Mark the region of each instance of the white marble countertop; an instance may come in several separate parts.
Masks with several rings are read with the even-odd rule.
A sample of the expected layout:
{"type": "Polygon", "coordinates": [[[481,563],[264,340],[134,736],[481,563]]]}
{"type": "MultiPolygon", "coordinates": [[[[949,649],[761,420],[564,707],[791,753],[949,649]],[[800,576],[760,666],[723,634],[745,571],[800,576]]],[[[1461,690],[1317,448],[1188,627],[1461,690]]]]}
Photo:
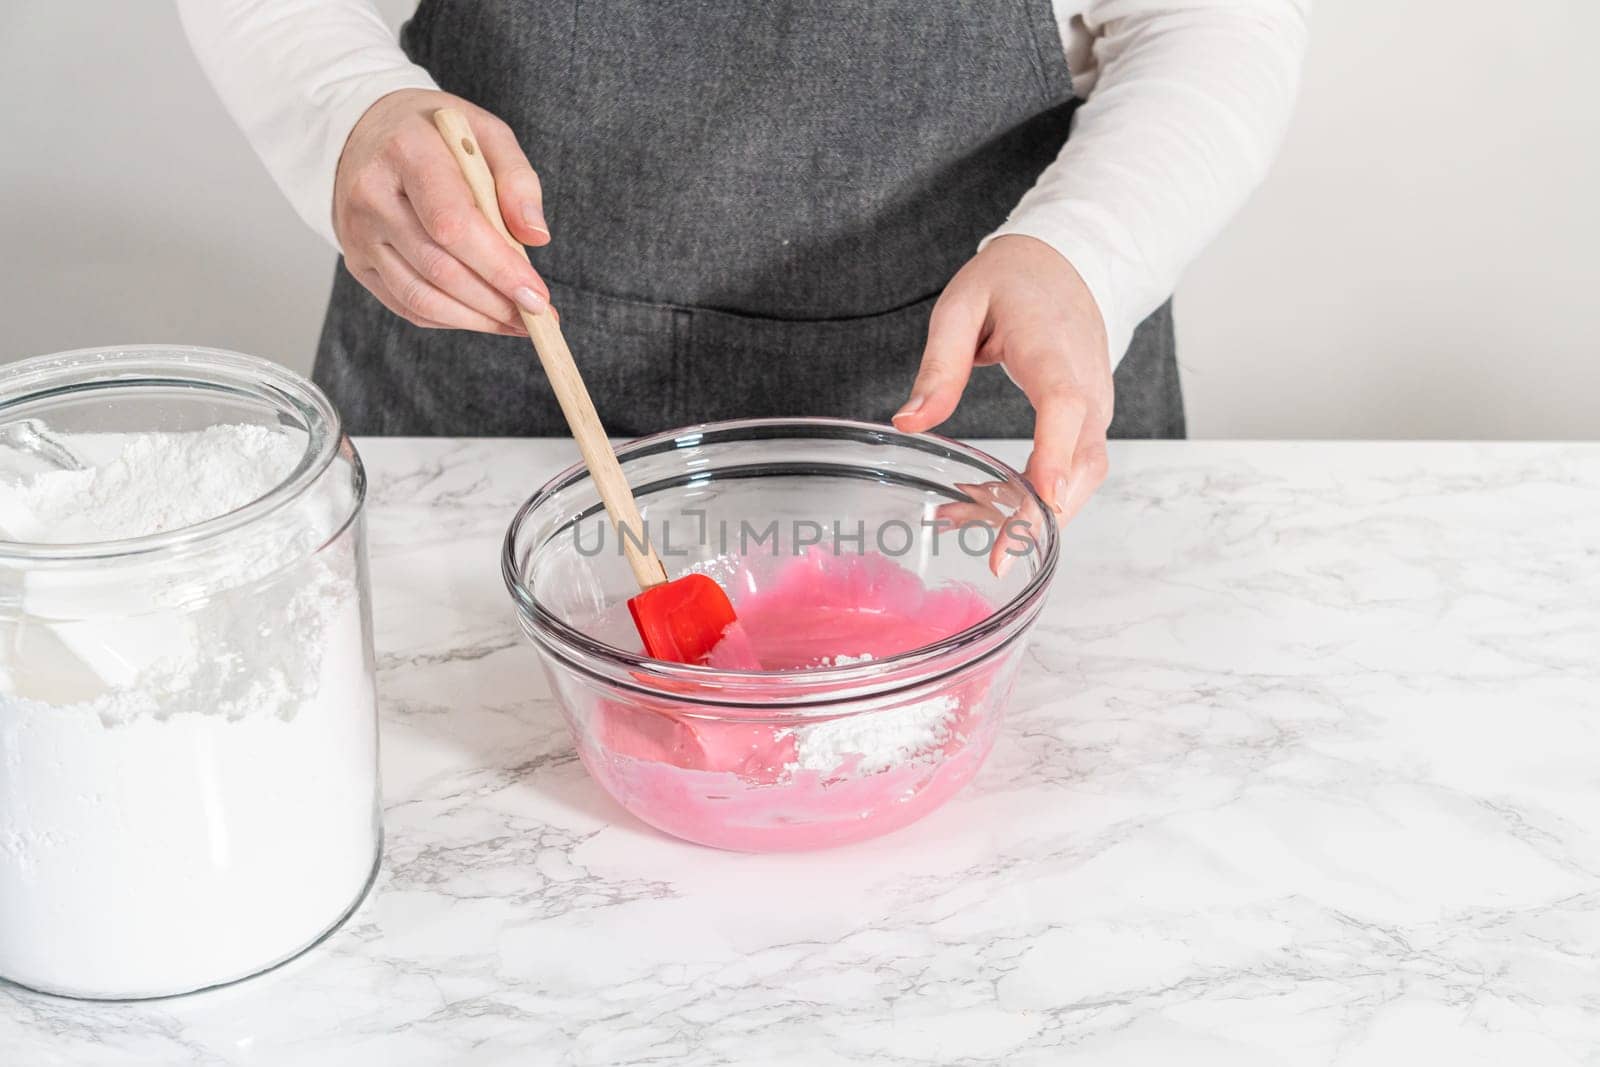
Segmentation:
{"type": "Polygon", "coordinates": [[[185,1064],[874,1064],[1595,1064],[1600,1046],[1600,445],[1113,443],[1113,479],[1074,526],[1001,742],[974,786],[923,822],[878,842],[812,855],[732,855],[674,842],[628,818],[585,777],[514,618],[498,572],[498,544],[515,505],[575,453],[566,442],[367,441],[388,845],[375,893],[330,941],[274,973],[222,990],[155,1003],[91,1005],[0,988],[0,1064],[185,1064]]]}

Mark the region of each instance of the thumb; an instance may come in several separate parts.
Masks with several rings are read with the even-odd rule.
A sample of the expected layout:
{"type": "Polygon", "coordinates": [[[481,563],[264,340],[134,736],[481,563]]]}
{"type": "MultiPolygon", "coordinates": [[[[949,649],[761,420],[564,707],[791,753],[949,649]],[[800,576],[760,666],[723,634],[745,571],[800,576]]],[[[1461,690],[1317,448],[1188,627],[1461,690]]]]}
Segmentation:
{"type": "Polygon", "coordinates": [[[905,432],[922,432],[942,423],[953,413],[970,378],[985,310],[976,300],[950,297],[949,292],[936,303],[930,318],[929,331],[921,365],[908,401],[892,418],[895,427],[905,432]]]}
{"type": "Polygon", "coordinates": [[[502,120],[480,109],[474,115],[473,127],[495,180],[501,212],[509,230],[522,244],[537,246],[550,242],[549,228],[543,212],[541,183],[510,127],[502,120]]]}

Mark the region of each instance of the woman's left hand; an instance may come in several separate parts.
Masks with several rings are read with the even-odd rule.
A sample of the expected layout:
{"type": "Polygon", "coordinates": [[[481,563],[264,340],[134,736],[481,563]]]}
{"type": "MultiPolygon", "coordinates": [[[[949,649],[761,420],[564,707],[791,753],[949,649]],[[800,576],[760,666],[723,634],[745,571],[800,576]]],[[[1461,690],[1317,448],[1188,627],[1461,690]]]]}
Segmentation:
{"type": "Polygon", "coordinates": [[[1036,409],[1034,448],[1024,474],[1063,520],[1072,518],[1103,481],[1107,471],[1106,433],[1113,413],[1112,371],[1101,312],[1076,269],[1049,245],[1028,236],[1006,235],[993,240],[953,277],[933,309],[923,361],[909,401],[892,419],[898,429],[917,433],[937,426],[954,412],[975,365],[1001,364],[1036,409]]]}

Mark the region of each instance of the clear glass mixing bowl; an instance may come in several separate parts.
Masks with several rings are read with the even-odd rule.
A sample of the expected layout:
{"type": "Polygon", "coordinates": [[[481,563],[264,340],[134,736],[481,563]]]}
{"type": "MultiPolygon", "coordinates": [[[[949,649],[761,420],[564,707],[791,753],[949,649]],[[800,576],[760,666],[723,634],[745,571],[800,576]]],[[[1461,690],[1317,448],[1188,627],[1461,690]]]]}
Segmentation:
{"type": "Polygon", "coordinates": [[[365,894],[380,852],[376,706],[363,511],[365,480],[361,462],[326,398],[307,380],[267,361],[210,349],[145,346],[66,353],[0,367],[0,977],[46,992],[93,998],[151,997],[185,992],[252,975],[299,953],[335,927],[365,894]],[[17,540],[29,502],[17,493],[44,477],[71,493],[80,468],[109,468],[130,453],[130,434],[203,432],[218,426],[260,427],[282,437],[292,468],[272,490],[224,515],[146,536],[88,543],[17,540]]]}
{"type": "MultiPolygon", "coordinates": [[[[697,570],[721,580],[736,605],[750,605],[801,566],[864,568],[885,581],[978,595],[989,607],[975,623],[906,651],[871,661],[776,672],[724,671],[646,659],[622,604],[637,590],[585,469],[575,466],[550,481],[519,510],[506,536],[502,563],[505,579],[586,767],[603,788],[633,815],[670,834],[709,845],[751,851],[806,849],[861,840],[904,826],[943,803],[973,777],[992,746],[1024,648],[1057,561],[1057,531],[1047,509],[1017,471],[975,449],[932,435],[908,435],[883,426],[839,420],[773,419],[719,423],[643,439],[618,449],[652,540],[672,576],[697,570]],[[996,542],[1011,562],[997,568],[996,542]]],[[[819,658],[830,653],[823,633],[816,648],[819,658]]]]}

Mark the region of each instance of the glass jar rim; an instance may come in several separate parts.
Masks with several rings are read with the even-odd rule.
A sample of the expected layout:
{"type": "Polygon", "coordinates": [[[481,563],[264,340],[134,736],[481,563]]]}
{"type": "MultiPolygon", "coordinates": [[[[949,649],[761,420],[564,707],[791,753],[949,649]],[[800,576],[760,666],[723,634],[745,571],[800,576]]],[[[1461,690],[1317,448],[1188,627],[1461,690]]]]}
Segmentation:
{"type": "Polygon", "coordinates": [[[601,642],[563,621],[535,598],[518,565],[517,537],[533,514],[559,492],[590,479],[586,466],[580,461],[546,481],[515,513],[502,544],[502,575],[529,635],[577,671],[655,699],[680,700],[695,705],[749,709],[771,707],[779,699],[788,708],[853,701],[927,683],[986,658],[1010,641],[1010,632],[1035,614],[1057,566],[1060,539],[1052,510],[1019,472],[999,459],[968,444],[931,433],[909,434],[887,425],[847,419],[818,417],[776,417],[719,421],[671,430],[633,440],[615,448],[620,463],[711,442],[794,436],[836,436],[897,445],[936,455],[957,458],[1019,487],[1032,501],[1045,525],[1041,563],[1022,588],[978,622],[943,639],[891,656],[833,667],[791,672],[736,671],[657,660],[601,642]],[[925,671],[955,651],[978,646],[984,654],[958,665],[925,671]],[[774,688],[786,694],[775,699],[774,688]]]}
{"type": "MultiPolygon", "coordinates": [[[[303,418],[308,431],[306,448],[293,470],[277,486],[241,507],[199,523],[137,537],[106,541],[63,543],[0,540],[0,561],[53,562],[139,558],[191,549],[266,518],[296,501],[321,477],[335,459],[343,433],[338,412],[315,383],[279,364],[239,352],[201,346],[143,344],[79,349],[22,360],[0,368],[0,418],[12,407],[67,397],[90,390],[172,386],[199,386],[261,401],[303,418]]],[[[357,460],[359,484],[353,514],[364,495],[364,475],[357,460]]]]}

